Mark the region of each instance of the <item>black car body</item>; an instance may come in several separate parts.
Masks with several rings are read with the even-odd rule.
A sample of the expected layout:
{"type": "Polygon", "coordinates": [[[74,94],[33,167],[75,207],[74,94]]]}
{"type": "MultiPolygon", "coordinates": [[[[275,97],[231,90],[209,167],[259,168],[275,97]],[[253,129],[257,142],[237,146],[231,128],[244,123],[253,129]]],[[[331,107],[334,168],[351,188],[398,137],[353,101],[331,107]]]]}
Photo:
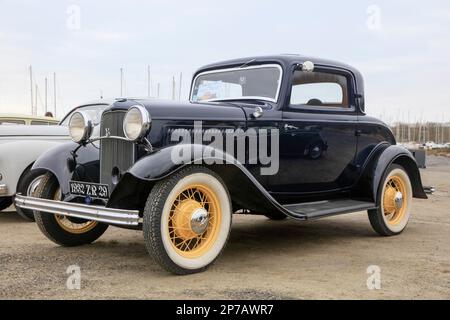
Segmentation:
{"type": "MultiPolygon", "coordinates": [[[[193,77],[190,101],[184,102],[135,99],[119,99],[103,112],[101,126],[101,139],[97,141],[72,142],[60,146],[48,152],[36,161],[34,168],[47,170],[58,182],[63,201],[39,201],[33,198],[17,196],[16,204],[25,208],[64,215],[76,219],[92,220],[124,227],[140,229],[145,223],[146,204],[155,186],[189,167],[204,166],[225,185],[229,195],[233,212],[264,214],[275,219],[289,217],[299,220],[313,219],[347,212],[368,210],[374,214],[389,205],[383,196],[390,186],[384,187],[385,179],[393,167],[401,167],[410,180],[404,184],[411,187],[411,197],[426,198],[417,165],[411,153],[397,144],[387,124],[365,113],[363,76],[355,69],[342,63],[297,55],[280,55],[239,59],[208,65],[198,70],[193,77]],[[258,133],[262,128],[269,135],[277,133],[278,170],[273,174],[263,175],[261,169],[269,166],[259,161],[239,161],[222,149],[207,152],[211,145],[193,142],[188,147],[195,151],[178,163],[173,162],[173,149],[181,146],[170,139],[174,131],[182,129],[193,135],[200,120],[202,133],[211,128],[220,132],[254,129],[258,133]],[[136,105],[146,109],[151,118],[151,127],[139,141],[130,141],[125,138],[123,121],[127,111],[136,105]],[[108,197],[87,197],[70,191],[69,181],[99,184],[108,187],[108,197]],[[225,90],[239,92],[242,98],[218,99],[216,94],[224,91],[222,87],[216,90],[225,81],[216,79],[224,76],[217,72],[225,72],[231,84],[225,90]],[[198,99],[201,83],[207,83],[208,88],[202,91],[209,99],[198,99]],[[226,161],[205,161],[205,155],[226,161]],[[278,88],[268,86],[263,82],[278,84],[278,88]],[[250,93],[259,91],[262,96],[253,97],[250,93]],[[102,214],[101,208],[111,211],[102,214]],[[306,89],[310,89],[310,97],[305,93],[306,89]],[[210,96],[209,87],[216,95],[210,96]],[[87,208],[98,208],[86,213],[87,208]],[[208,80],[199,82],[203,76],[208,80]]],[[[406,195],[392,188],[392,200],[400,211],[406,195]]],[[[196,271],[203,268],[167,267],[167,263],[161,262],[166,268],[177,273],[196,271]]],[[[383,234],[383,224],[375,230],[383,234]]],[[[387,234],[399,231],[384,230],[387,234]]],[[[251,158],[246,149],[246,159],[251,158]]],[[[370,221],[376,225],[375,217],[370,221]]]]}

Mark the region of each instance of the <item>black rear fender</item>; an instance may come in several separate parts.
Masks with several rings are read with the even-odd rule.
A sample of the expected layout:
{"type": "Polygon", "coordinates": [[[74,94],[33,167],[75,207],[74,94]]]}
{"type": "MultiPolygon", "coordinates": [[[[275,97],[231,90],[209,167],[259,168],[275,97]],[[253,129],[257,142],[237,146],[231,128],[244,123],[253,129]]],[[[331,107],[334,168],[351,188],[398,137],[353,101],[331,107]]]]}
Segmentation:
{"type": "Polygon", "coordinates": [[[406,171],[411,181],[413,192],[413,197],[418,198],[426,199],[427,195],[424,191],[418,166],[412,154],[404,147],[396,145],[389,145],[382,143],[375,147],[369,156],[363,168],[363,172],[360,177],[357,183],[352,190],[352,197],[374,202],[379,206],[379,199],[378,194],[380,191],[380,186],[386,174],[387,170],[391,164],[397,164],[402,166],[406,171]]]}

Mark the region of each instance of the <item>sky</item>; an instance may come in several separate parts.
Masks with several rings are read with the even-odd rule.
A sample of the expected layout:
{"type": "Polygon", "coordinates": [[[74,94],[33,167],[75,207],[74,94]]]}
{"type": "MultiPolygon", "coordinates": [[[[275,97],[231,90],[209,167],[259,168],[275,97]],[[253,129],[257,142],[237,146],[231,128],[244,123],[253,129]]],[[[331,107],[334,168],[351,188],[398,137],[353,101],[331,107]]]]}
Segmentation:
{"type": "Polygon", "coordinates": [[[345,0],[337,1],[229,0],[225,1],[201,0],[179,1],[166,0],[146,1],[133,0],[105,1],[58,0],[52,1],[0,0],[0,112],[31,113],[29,66],[33,67],[33,85],[38,87],[38,114],[45,114],[45,78],[48,78],[48,107],[53,112],[53,73],[56,73],[56,93],[57,116],[61,117],[74,106],[99,97],[120,97],[120,68],[124,68],[123,96],[147,96],[147,65],[151,68],[152,95],[156,95],[156,89],[159,82],[161,98],[171,98],[172,76],[176,79],[178,90],[180,73],[182,73],[181,98],[187,100],[192,73],[203,65],[222,60],[249,56],[286,53],[295,53],[342,61],[359,69],[365,78],[366,112],[387,121],[450,121],[450,2],[446,0],[410,1],[345,0]]]}

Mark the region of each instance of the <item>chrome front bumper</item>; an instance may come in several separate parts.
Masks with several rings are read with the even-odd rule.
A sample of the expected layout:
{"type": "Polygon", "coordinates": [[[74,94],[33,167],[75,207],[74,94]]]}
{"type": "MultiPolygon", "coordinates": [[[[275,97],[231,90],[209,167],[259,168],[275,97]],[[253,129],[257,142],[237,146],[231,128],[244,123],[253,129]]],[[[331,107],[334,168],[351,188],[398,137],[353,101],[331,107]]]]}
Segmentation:
{"type": "Polygon", "coordinates": [[[0,184],[0,196],[8,194],[7,193],[7,188],[6,184],[0,184]]]}
{"type": "Polygon", "coordinates": [[[18,193],[15,197],[15,204],[20,208],[55,214],[97,221],[109,224],[123,225],[128,226],[136,226],[142,222],[138,210],[126,210],[103,207],[104,206],[97,206],[75,203],[51,200],[24,196],[18,193]]]}

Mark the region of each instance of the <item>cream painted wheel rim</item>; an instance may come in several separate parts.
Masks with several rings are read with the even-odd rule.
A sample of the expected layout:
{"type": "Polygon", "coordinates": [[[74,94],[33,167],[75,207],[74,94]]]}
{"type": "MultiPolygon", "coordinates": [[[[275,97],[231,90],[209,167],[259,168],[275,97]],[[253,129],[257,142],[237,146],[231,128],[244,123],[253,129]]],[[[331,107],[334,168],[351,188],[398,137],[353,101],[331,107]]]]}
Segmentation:
{"type": "Polygon", "coordinates": [[[187,186],[176,198],[172,205],[169,217],[168,230],[172,244],[176,251],[182,256],[188,258],[194,258],[204,255],[210,248],[217,238],[218,230],[221,220],[221,209],[219,205],[219,201],[217,197],[208,185],[197,184],[193,184],[187,186]],[[196,220],[196,216],[201,217],[196,220]]]}
{"type": "Polygon", "coordinates": [[[176,184],[169,194],[166,199],[161,217],[161,232],[164,248],[170,259],[179,266],[186,269],[198,269],[206,266],[215,260],[222,250],[226,242],[230,230],[232,209],[228,193],[222,183],[212,176],[205,173],[194,173],[183,178],[176,184]],[[203,229],[193,217],[202,217],[205,212],[208,216],[203,229]]]}
{"type": "MultiPolygon", "coordinates": [[[[83,223],[77,223],[73,222],[67,217],[63,215],[57,215],[56,213],[55,218],[57,223],[61,228],[67,232],[74,234],[82,234],[87,232],[91,230],[95,227],[97,226],[98,222],[96,221],[87,221],[83,223]]],[[[61,200],[62,196],[60,187],[59,186],[54,196],[54,200],[61,200]]]]}
{"type": "Polygon", "coordinates": [[[398,169],[394,169],[388,175],[385,180],[382,192],[382,202],[381,204],[383,219],[387,227],[394,232],[400,232],[405,228],[410,216],[410,210],[412,198],[412,187],[408,175],[404,170],[398,169]]]}

